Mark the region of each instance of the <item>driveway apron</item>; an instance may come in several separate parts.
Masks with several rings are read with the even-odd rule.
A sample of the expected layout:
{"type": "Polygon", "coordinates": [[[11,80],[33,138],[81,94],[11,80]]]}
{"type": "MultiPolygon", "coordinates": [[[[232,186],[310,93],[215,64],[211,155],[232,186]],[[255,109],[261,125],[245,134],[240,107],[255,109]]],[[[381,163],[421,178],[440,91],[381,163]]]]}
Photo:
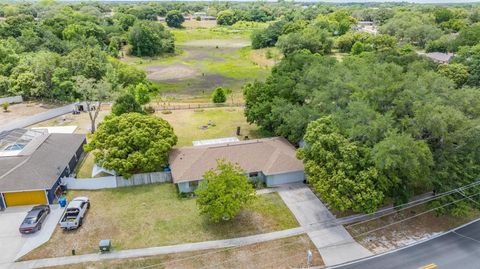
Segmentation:
{"type": "Polygon", "coordinates": [[[354,260],[372,255],[371,252],[356,242],[342,225],[336,224],[336,219],[327,208],[315,195],[308,186],[301,184],[294,184],[281,188],[278,192],[282,199],[292,212],[300,224],[306,231],[312,241],[318,249],[324,261],[325,265],[330,266],[354,260]]]}

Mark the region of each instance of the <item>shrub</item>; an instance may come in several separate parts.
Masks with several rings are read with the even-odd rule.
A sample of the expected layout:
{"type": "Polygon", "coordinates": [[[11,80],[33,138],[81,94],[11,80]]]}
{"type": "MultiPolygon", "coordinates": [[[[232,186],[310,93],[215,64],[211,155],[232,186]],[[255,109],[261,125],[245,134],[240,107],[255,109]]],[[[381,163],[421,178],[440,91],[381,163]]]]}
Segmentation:
{"type": "Polygon", "coordinates": [[[163,114],[172,114],[172,111],[170,110],[164,110],[160,112],[163,114]]]}
{"type": "Polygon", "coordinates": [[[4,102],[2,105],[2,107],[4,111],[4,112],[8,112],[8,109],[10,104],[8,102],[4,102]]]}
{"type": "Polygon", "coordinates": [[[226,102],[227,96],[226,91],[221,87],[217,87],[212,94],[212,99],[213,103],[222,103],[226,102]]]}

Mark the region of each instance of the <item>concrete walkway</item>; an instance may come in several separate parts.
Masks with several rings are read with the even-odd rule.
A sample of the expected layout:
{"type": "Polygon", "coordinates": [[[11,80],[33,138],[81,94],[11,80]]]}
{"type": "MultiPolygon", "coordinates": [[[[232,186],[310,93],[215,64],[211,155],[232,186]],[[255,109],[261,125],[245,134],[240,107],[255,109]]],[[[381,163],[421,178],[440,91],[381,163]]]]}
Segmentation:
{"type": "Polygon", "coordinates": [[[20,269],[29,268],[37,268],[55,266],[61,266],[71,264],[113,259],[131,258],[167,254],[202,250],[228,248],[231,247],[236,247],[273,240],[299,235],[305,233],[305,229],[301,227],[275,232],[249,236],[231,239],[201,242],[149,248],[114,251],[110,253],[100,254],[100,253],[44,259],[25,261],[11,264],[8,268],[20,269]]]}
{"type": "Polygon", "coordinates": [[[289,185],[278,190],[280,196],[295,216],[300,224],[306,231],[312,241],[318,249],[326,265],[330,266],[354,260],[372,255],[372,253],[355,241],[342,225],[337,224],[336,219],[326,207],[315,195],[308,186],[301,184],[289,185]]]}

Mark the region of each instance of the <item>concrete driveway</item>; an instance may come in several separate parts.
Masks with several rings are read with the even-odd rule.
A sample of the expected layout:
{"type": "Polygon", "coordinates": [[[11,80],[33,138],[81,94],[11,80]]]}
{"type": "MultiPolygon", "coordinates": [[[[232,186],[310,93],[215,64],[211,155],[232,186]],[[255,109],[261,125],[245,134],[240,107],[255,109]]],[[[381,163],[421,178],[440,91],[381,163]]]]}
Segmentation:
{"type": "Polygon", "coordinates": [[[27,206],[11,207],[0,213],[0,268],[8,268],[11,263],[22,256],[49,240],[60,218],[63,211],[56,205],[51,205],[51,212],[46,219],[42,226],[42,229],[37,233],[26,235],[19,234],[18,228],[32,206],[27,206]]]}
{"type": "Polygon", "coordinates": [[[319,251],[326,265],[329,266],[346,262],[372,255],[372,253],[356,242],[342,225],[336,224],[336,219],[327,208],[307,186],[303,184],[290,184],[292,185],[282,186],[278,193],[294,215],[302,227],[306,229],[308,235],[319,251]]]}

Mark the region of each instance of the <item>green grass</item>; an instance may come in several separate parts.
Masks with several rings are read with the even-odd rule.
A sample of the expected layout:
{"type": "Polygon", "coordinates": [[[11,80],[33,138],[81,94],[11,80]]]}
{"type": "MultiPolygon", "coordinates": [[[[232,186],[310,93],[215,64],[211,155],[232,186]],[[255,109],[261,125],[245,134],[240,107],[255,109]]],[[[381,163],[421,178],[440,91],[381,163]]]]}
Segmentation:
{"type": "Polygon", "coordinates": [[[236,130],[237,126],[241,126],[241,133],[240,140],[245,136],[249,136],[251,138],[257,138],[262,136],[261,132],[259,132],[257,126],[248,124],[244,116],[244,108],[236,108],[218,108],[204,109],[203,112],[197,112],[193,109],[189,110],[173,110],[171,114],[162,114],[158,111],[156,115],[168,121],[173,127],[178,139],[177,146],[192,146],[192,141],[197,140],[236,136],[236,130]],[[199,127],[203,125],[207,125],[210,121],[214,122],[216,126],[212,126],[206,129],[200,129],[199,127]]]}
{"type": "Polygon", "coordinates": [[[176,186],[170,183],[166,183],[95,191],[69,191],[68,198],[83,196],[89,197],[92,205],[83,225],[80,229],[69,232],[64,232],[57,228],[49,242],[29,254],[25,259],[31,259],[69,255],[73,247],[80,254],[97,252],[98,241],[107,238],[112,240],[114,249],[129,249],[222,239],[239,237],[293,228],[298,226],[297,221],[278,195],[274,193],[259,195],[252,206],[240,212],[237,217],[227,222],[211,223],[205,217],[200,215],[194,198],[179,198],[177,193],[176,186]]]}
{"type": "Polygon", "coordinates": [[[193,29],[175,29],[171,30],[175,37],[176,44],[180,44],[185,43],[189,41],[196,40],[223,39],[242,39],[249,40],[252,30],[250,29],[236,29],[232,27],[217,26],[217,27],[206,29],[201,28],[193,29]]]}
{"type": "MultiPolygon", "coordinates": [[[[260,66],[251,59],[250,55],[252,51],[250,47],[238,47],[228,48],[227,44],[232,44],[238,42],[249,42],[252,29],[245,29],[241,28],[216,26],[218,27],[206,29],[202,28],[190,29],[171,29],[176,39],[177,53],[160,57],[146,58],[142,58],[129,56],[124,59],[125,62],[142,69],[155,66],[177,65],[176,64],[186,65],[196,70],[198,74],[206,74],[207,78],[198,75],[194,77],[187,77],[166,82],[160,81],[153,82],[160,87],[160,95],[192,96],[207,95],[216,87],[219,86],[227,87],[239,93],[241,88],[245,83],[256,80],[263,80],[270,72],[268,67],[260,66]],[[200,52],[208,56],[196,59],[196,57],[190,57],[193,47],[196,53],[200,52]],[[187,42],[201,41],[199,40],[208,40],[200,45],[185,46],[187,42]],[[219,46],[221,49],[216,49],[214,45],[219,44],[214,41],[209,43],[209,40],[223,40],[219,46]],[[211,80],[208,75],[217,77],[215,80],[211,80]]],[[[264,27],[263,23],[259,26],[264,27]]]]}
{"type": "Polygon", "coordinates": [[[86,153],[86,154],[82,161],[77,166],[75,171],[77,178],[91,178],[93,167],[95,163],[94,162],[94,155],[91,153],[86,153]]]}

